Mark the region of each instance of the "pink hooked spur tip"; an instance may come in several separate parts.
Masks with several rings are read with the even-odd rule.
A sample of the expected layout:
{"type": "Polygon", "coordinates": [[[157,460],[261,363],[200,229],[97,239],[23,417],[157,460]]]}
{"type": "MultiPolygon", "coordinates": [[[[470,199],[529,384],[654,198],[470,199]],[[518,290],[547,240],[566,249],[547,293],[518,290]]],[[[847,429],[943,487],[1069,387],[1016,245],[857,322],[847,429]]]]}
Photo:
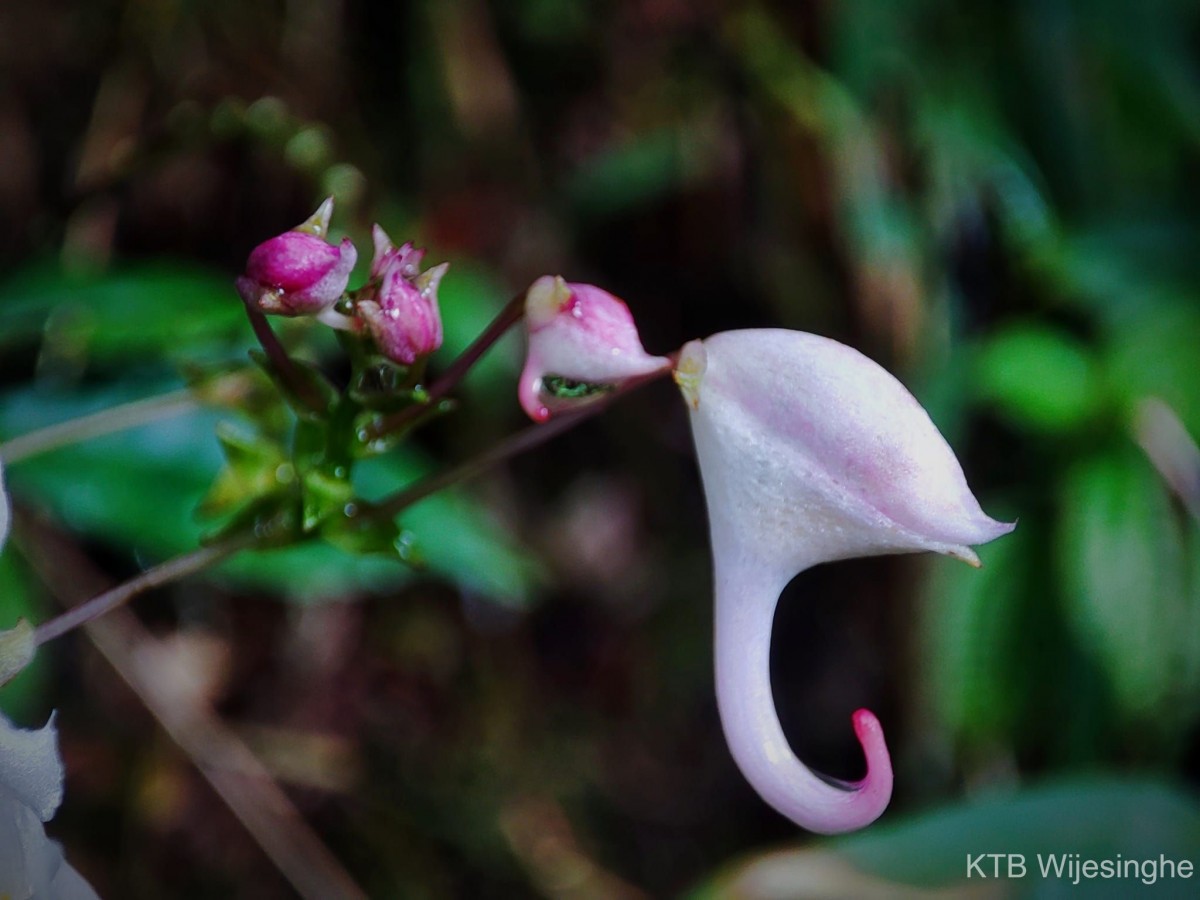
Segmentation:
{"type": "Polygon", "coordinates": [[[326,199],[312,216],[296,228],[265,241],[252,250],[247,261],[245,274],[237,280],[237,288],[244,301],[265,312],[290,316],[315,315],[324,312],[343,295],[357,257],[356,249],[348,238],[335,246],[325,240],[333,208],[333,197],[326,199]]]}
{"type": "Polygon", "coordinates": [[[410,365],[441,347],[443,335],[437,292],[441,280],[448,268],[446,262],[421,273],[420,266],[425,251],[414,247],[411,241],[396,248],[381,227],[376,225],[373,230],[375,253],[370,272],[375,287],[357,302],[356,309],[384,355],[401,364],[410,365]]]}
{"type": "Polygon", "coordinates": [[[517,391],[522,408],[535,422],[545,422],[551,415],[578,406],[614,389],[627,380],[668,369],[672,363],[665,357],[651,356],[643,349],[633,317],[624,301],[595,286],[565,282],[561,277],[544,276],[533,283],[526,296],[525,316],[528,338],[527,356],[517,391]]]}
{"type": "Polygon", "coordinates": [[[797,573],[820,563],[860,556],[933,550],[979,565],[971,545],[989,542],[1015,527],[989,518],[971,493],[956,457],[918,402],[893,376],[857,351],[829,339],[794,331],[766,329],[726,332],[684,346],[674,374],[687,402],[708,509],[714,562],[716,679],[719,711],[731,753],[747,780],[772,807],[804,828],[821,833],[839,833],[863,827],[878,817],[889,803],[894,778],[882,728],[873,714],[859,709],[852,720],[868,764],[863,780],[838,788],[805,767],[793,753],[780,727],[771,690],[769,662],[773,616],[781,592],[797,573]]]}

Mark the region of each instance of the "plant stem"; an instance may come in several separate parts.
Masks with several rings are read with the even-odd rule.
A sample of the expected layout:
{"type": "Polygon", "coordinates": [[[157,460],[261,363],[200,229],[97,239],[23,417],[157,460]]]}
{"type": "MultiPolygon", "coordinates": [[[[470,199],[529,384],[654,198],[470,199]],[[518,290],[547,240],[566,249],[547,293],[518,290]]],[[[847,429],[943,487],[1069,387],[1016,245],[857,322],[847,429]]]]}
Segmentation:
{"type": "Polygon", "coordinates": [[[267,356],[272,366],[291,392],[313,411],[319,413],[325,413],[325,406],[321,398],[312,389],[307,379],[301,374],[274,332],[264,314],[249,303],[245,303],[246,312],[255,335],[267,356]]]}
{"type": "Polygon", "coordinates": [[[135,427],[190,411],[198,405],[188,390],[180,390],[157,396],[126,403],[29,432],[0,444],[0,460],[10,464],[69,445],[107,434],[135,427]]]}
{"type": "Polygon", "coordinates": [[[473,343],[457,357],[440,377],[434,381],[427,392],[427,400],[423,403],[416,403],[378,421],[367,430],[367,440],[374,440],[397,431],[407,426],[455,388],[484,353],[521,319],[524,310],[525,294],[520,294],[511,299],[473,343]]]}
{"type": "Polygon", "coordinates": [[[246,536],[241,536],[223,542],[210,545],[173,558],[109,590],[103,592],[36,627],[34,634],[34,645],[40,646],[125,604],[139,594],[165,585],[200,571],[253,544],[254,538],[246,536]]]}
{"type": "Polygon", "coordinates": [[[618,399],[646,384],[670,375],[668,368],[626,382],[615,391],[575,411],[558,415],[546,423],[532,425],[512,435],[492,448],[445,471],[431,476],[397,492],[381,501],[372,508],[370,516],[390,518],[434,493],[456,483],[470,479],[504,461],[540,445],[601,412],[618,399]]]}

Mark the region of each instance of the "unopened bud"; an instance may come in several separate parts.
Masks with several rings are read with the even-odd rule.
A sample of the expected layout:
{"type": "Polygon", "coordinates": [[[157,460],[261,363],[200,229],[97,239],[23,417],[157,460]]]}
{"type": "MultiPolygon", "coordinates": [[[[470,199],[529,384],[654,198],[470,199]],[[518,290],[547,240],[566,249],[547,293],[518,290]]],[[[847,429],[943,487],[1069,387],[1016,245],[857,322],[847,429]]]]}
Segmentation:
{"type": "Polygon", "coordinates": [[[333,198],[328,198],[309,219],[294,229],[267,240],[255,248],[248,258],[245,275],[237,280],[237,288],[243,299],[264,312],[292,316],[317,314],[327,309],[343,295],[358,255],[349,238],[334,246],[325,240],[333,207],[333,198]]]}
{"type": "Polygon", "coordinates": [[[357,304],[357,310],[384,356],[408,366],[438,349],[444,339],[438,303],[437,290],[449,264],[437,265],[422,273],[419,267],[425,250],[415,248],[410,241],[396,248],[381,227],[377,225],[372,229],[376,252],[370,268],[374,286],[357,304]]]}

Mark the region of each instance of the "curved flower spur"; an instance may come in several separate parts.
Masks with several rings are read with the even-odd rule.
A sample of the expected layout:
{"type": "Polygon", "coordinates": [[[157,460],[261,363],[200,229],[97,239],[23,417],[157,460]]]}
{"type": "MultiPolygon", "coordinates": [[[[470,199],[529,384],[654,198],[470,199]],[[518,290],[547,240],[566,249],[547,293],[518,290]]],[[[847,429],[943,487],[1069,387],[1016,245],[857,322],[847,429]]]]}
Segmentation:
{"type": "Polygon", "coordinates": [[[865,827],[883,812],[891,796],[893,776],[882,728],[873,713],[860,709],[852,719],[867,762],[867,775],[858,782],[838,788],[805,767],[791,751],[777,718],[770,685],[770,638],[775,607],[782,590],[797,573],[820,563],[861,556],[931,550],[980,565],[969,545],[987,542],[1013,529],[986,516],[967,486],[958,460],[920,405],[894,377],[857,351],[829,339],[794,331],[763,329],[722,333],[684,346],[674,375],[687,401],[708,509],[714,559],[716,680],[719,712],[733,757],[750,783],[773,808],[803,827],[825,834],[865,827]]]}

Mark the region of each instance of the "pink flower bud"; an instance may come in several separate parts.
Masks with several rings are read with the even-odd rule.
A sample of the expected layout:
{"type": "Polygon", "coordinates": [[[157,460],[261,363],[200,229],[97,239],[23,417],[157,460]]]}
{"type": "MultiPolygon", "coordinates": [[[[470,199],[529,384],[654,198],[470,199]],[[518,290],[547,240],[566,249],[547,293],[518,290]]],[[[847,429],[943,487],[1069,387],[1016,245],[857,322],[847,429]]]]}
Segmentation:
{"type": "Polygon", "coordinates": [[[449,265],[442,263],[421,274],[419,265],[425,253],[408,242],[396,249],[381,227],[376,225],[373,231],[375,254],[371,268],[371,277],[376,283],[373,290],[357,303],[357,310],[384,355],[404,365],[410,365],[441,347],[443,334],[437,295],[438,286],[449,265]]]}
{"type": "Polygon", "coordinates": [[[776,716],[769,678],[770,636],[775,607],[782,590],[798,572],[823,562],[868,555],[931,550],[979,564],[969,545],[990,541],[1015,527],[989,519],[971,493],[955,455],[912,395],[884,369],[849,347],[818,336],[783,330],[747,330],[722,333],[684,347],[675,375],[687,401],[708,508],[714,558],[716,674],[719,710],[731,752],[747,779],[768,803],[803,827],[825,834],[853,830],[872,822],[888,804],[892,786],[891,764],[878,720],[867,710],[856,711],[852,720],[867,759],[867,777],[845,789],[832,786],[806,768],[791,751],[776,716]]]}
{"type": "Polygon", "coordinates": [[[245,275],[237,280],[237,287],[244,300],[265,312],[291,316],[319,314],[342,297],[357,258],[356,250],[348,238],[336,246],[325,241],[333,206],[333,197],[326,199],[310,218],[294,229],[272,238],[255,247],[248,258],[245,275]]]}
{"type": "Polygon", "coordinates": [[[667,358],[648,355],[642,346],[632,315],[623,301],[601,289],[590,285],[567,283],[560,277],[545,276],[537,280],[527,292],[525,317],[528,334],[528,351],[518,390],[520,403],[529,416],[539,422],[547,420],[551,414],[576,405],[629,379],[663,370],[671,365],[667,358]]]}

